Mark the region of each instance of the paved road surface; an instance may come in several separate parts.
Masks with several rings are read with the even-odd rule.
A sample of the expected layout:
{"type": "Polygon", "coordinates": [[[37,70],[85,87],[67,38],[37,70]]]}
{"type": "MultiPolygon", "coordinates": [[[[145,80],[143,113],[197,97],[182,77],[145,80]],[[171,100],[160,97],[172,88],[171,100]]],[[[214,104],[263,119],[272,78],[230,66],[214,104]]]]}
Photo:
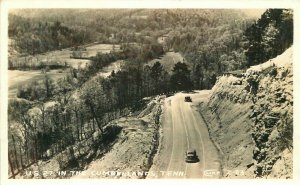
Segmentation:
{"type": "Polygon", "coordinates": [[[174,96],[170,97],[165,100],[165,106],[162,119],[162,136],[161,145],[157,155],[154,160],[154,163],[149,172],[148,178],[219,178],[220,163],[217,150],[210,139],[207,128],[199,113],[194,105],[197,105],[200,100],[207,97],[209,91],[201,91],[191,94],[178,93],[174,96]],[[196,149],[198,155],[200,160],[198,163],[185,163],[185,153],[188,148],[196,149]],[[184,102],[184,97],[188,95],[192,97],[193,102],[184,102]]]}

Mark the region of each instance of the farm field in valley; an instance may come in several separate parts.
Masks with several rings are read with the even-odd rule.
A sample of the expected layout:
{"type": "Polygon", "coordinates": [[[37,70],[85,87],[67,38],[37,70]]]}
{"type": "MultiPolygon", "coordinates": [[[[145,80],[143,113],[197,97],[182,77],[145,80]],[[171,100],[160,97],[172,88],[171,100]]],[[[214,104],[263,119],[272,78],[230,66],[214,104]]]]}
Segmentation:
{"type": "MultiPolygon", "coordinates": [[[[39,81],[39,80],[43,79],[43,78],[45,74],[43,73],[39,70],[26,71],[14,70],[9,70],[8,73],[8,77],[9,81],[8,86],[9,86],[8,97],[11,98],[16,98],[17,94],[17,91],[19,86],[29,84],[35,81],[39,81]]],[[[59,78],[63,78],[66,75],[67,71],[58,72],[60,71],[58,70],[52,70],[48,72],[47,73],[47,74],[49,77],[55,81],[59,79],[59,78]]]]}
{"type": "MultiPolygon", "coordinates": [[[[62,65],[66,64],[73,67],[74,68],[84,67],[91,61],[87,59],[76,59],[70,58],[72,52],[70,48],[59,50],[58,50],[45,53],[36,55],[34,56],[18,57],[12,56],[11,59],[13,63],[25,63],[35,65],[39,63],[39,62],[43,62],[46,64],[55,64],[62,65]]],[[[86,48],[87,56],[85,57],[89,57],[96,56],[98,52],[101,53],[108,53],[113,50],[117,51],[120,49],[120,45],[106,44],[93,44],[95,45],[91,45],[84,47],[86,48]]]]}
{"type": "MultiPolygon", "coordinates": [[[[82,68],[86,67],[91,60],[85,59],[74,59],[70,57],[72,51],[68,49],[59,50],[53,51],[43,54],[36,55],[35,57],[29,56],[31,57],[18,57],[12,59],[21,63],[26,61],[24,60],[29,60],[26,62],[33,62],[31,63],[42,61],[49,64],[64,64],[65,62],[70,66],[74,68],[82,68]]],[[[8,70],[8,74],[9,82],[8,84],[9,88],[9,98],[16,98],[17,94],[18,87],[32,83],[33,81],[37,81],[42,80],[45,74],[38,70],[21,71],[19,70],[8,70]]],[[[91,45],[86,47],[88,53],[88,57],[94,56],[98,53],[108,53],[113,50],[113,47],[117,52],[120,48],[120,45],[104,44],[97,44],[91,45]]],[[[55,81],[65,76],[68,70],[52,70],[46,73],[48,76],[55,81]]],[[[109,75],[114,68],[120,68],[121,61],[117,61],[104,68],[101,75],[105,77],[109,75]]]]}

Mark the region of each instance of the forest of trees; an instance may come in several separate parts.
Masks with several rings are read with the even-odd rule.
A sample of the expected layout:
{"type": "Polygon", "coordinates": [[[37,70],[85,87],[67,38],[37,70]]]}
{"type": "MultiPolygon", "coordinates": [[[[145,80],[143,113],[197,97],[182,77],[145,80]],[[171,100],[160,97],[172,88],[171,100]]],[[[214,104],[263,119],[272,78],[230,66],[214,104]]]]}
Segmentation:
{"type": "Polygon", "coordinates": [[[80,15],[74,10],[32,10],[28,9],[10,14],[9,19],[9,38],[14,40],[14,48],[20,52],[34,55],[38,53],[70,47],[76,46],[97,41],[101,43],[141,43],[145,44],[154,43],[158,37],[164,34],[168,35],[167,43],[168,47],[181,52],[186,57],[188,61],[195,64],[192,71],[196,70],[197,63],[202,69],[210,65],[210,69],[204,69],[219,74],[223,72],[244,68],[251,65],[260,63],[281,53],[290,46],[293,40],[293,14],[292,10],[282,9],[268,9],[257,22],[246,17],[242,12],[230,10],[147,10],[140,9],[134,10],[127,9],[115,10],[81,10],[80,15]],[[72,18],[77,15],[77,19],[72,18]],[[89,18],[93,15],[93,19],[89,18]],[[259,53],[263,55],[259,57],[259,53]]]}
{"type": "Polygon", "coordinates": [[[9,15],[9,37],[15,39],[15,49],[21,53],[33,55],[37,54],[69,47],[76,46],[92,42],[93,39],[87,30],[70,28],[64,25],[60,21],[52,22],[40,22],[33,23],[28,19],[23,18],[15,15],[9,15]]]}
{"type": "Polygon", "coordinates": [[[142,63],[146,63],[150,58],[154,58],[163,54],[163,48],[156,42],[159,36],[167,35],[166,43],[164,47],[164,50],[172,49],[182,54],[187,62],[191,64],[189,67],[194,88],[199,89],[208,89],[212,87],[215,81],[216,76],[225,72],[247,67],[243,47],[243,34],[247,27],[255,21],[246,17],[240,10],[221,10],[193,9],[189,10],[179,9],[163,9],[151,10],[140,9],[132,10],[128,9],[104,10],[99,11],[95,10],[81,10],[78,16],[78,11],[66,9],[62,10],[32,10],[28,9],[13,13],[9,18],[9,37],[13,40],[15,44],[14,48],[21,53],[34,54],[46,51],[64,48],[92,42],[121,44],[121,48],[131,59],[139,52],[145,55],[139,55],[142,63]],[[34,46],[27,43],[37,43],[34,46]],[[144,52],[145,49],[152,52],[144,52]],[[42,46],[46,44],[48,48],[42,46]],[[27,34],[32,36],[23,36],[27,34]],[[77,19],[73,19],[76,15],[77,19]]]}
{"type": "Polygon", "coordinates": [[[268,9],[261,17],[256,23],[247,28],[244,34],[245,36],[245,41],[244,46],[245,50],[245,54],[247,58],[247,66],[257,65],[277,56],[285,51],[289,47],[293,44],[293,14],[292,10],[282,9],[268,9]]]}
{"type": "Polygon", "coordinates": [[[293,14],[291,10],[271,9],[265,12],[259,20],[255,21],[242,18],[243,14],[228,10],[124,10],[114,14],[105,14],[105,11],[95,14],[95,19],[89,20],[91,14],[83,10],[82,19],[76,20],[69,18],[75,13],[71,10],[67,10],[71,14],[60,17],[63,13],[58,11],[57,15],[52,15],[50,10],[40,13],[40,18],[32,17],[23,18],[18,15],[10,16],[9,34],[11,39],[15,39],[18,50],[32,55],[43,52],[81,44],[95,40],[105,43],[121,43],[121,51],[107,54],[99,54],[91,58],[92,62],[88,67],[77,69],[69,68],[66,77],[57,81],[51,80],[46,73],[42,80],[19,88],[18,93],[18,99],[10,99],[9,104],[9,124],[20,123],[9,129],[10,141],[11,146],[18,145],[10,150],[8,155],[15,160],[10,161],[12,166],[18,166],[39,160],[47,158],[46,151],[51,148],[53,155],[63,150],[68,146],[82,140],[85,124],[92,132],[98,129],[102,132],[104,127],[108,122],[104,117],[108,114],[114,112],[120,112],[124,109],[139,110],[143,104],[143,98],[163,94],[167,95],[180,91],[187,91],[195,89],[208,89],[213,86],[218,76],[222,73],[239,69],[244,69],[248,66],[258,64],[281,53],[293,43],[293,14]],[[187,62],[176,61],[172,71],[167,71],[159,61],[151,65],[146,64],[150,60],[160,57],[167,51],[163,45],[157,42],[157,37],[167,34],[166,48],[172,50],[180,52],[187,62]],[[113,71],[109,77],[105,78],[98,75],[99,70],[117,60],[125,60],[124,64],[120,71],[113,71]],[[45,106],[50,102],[53,106],[45,106]],[[57,23],[58,17],[62,21],[57,23]],[[142,15],[148,18],[140,18],[142,15]],[[44,16],[44,21],[40,22],[44,16]],[[113,38],[109,39],[113,33],[113,38]]]}

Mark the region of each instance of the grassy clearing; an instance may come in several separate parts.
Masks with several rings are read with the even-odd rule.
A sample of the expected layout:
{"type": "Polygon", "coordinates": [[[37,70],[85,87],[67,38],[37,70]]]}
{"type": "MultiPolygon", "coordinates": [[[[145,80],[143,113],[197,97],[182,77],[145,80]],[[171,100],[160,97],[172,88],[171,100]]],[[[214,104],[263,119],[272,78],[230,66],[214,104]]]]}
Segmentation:
{"type": "MultiPolygon", "coordinates": [[[[8,73],[8,77],[9,79],[8,84],[9,88],[8,97],[11,98],[15,98],[17,97],[17,93],[18,87],[25,85],[28,85],[33,82],[36,81],[42,80],[45,74],[38,70],[32,71],[27,71],[13,70],[9,70],[8,73]]],[[[56,70],[52,70],[48,72],[47,73],[51,79],[52,78],[55,81],[59,79],[59,78],[63,78],[66,74],[66,71],[56,70]]]]}
{"type": "MultiPolygon", "coordinates": [[[[68,47],[68,49],[59,50],[33,56],[21,57],[12,57],[12,61],[20,63],[27,63],[36,64],[40,62],[43,62],[47,64],[59,64],[63,65],[66,63],[74,68],[83,68],[91,61],[84,59],[76,59],[70,58],[71,51],[68,47]]],[[[38,81],[44,78],[44,74],[39,70],[26,71],[14,70],[9,70],[8,72],[9,80],[8,84],[9,88],[9,98],[15,98],[17,94],[18,87],[22,85],[26,85],[31,83],[34,81],[38,81]]],[[[86,47],[88,53],[88,57],[95,56],[98,52],[103,53],[108,53],[113,50],[113,49],[117,51],[120,49],[120,45],[104,44],[97,44],[91,45],[86,47]]],[[[58,70],[52,70],[46,73],[55,81],[65,76],[66,71],[58,70]]],[[[117,63],[107,67],[107,68],[103,69],[104,76],[108,76],[111,72],[114,69],[115,65],[119,66],[121,62],[117,62],[117,63]]]]}
{"type": "MultiPolygon", "coordinates": [[[[72,52],[70,48],[59,50],[58,50],[32,56],[20,57],[13,56],[10,58],[13,62],[14,63],[21,64],[25,63],[33,66],[38,64],[42,62],[46,64],[56,64],[63,65],[67,64],[75,68],[81,67],[85,67],[90,61],[91,60],[83,59],[74,59],[70,58],[70,56],[72,52]]],[[[118,51],[120,50],[120,45],[104,44],[96,44],[94,45],[86,46],[87,53],[87,57],[95,56],[98,52],[101,53],[108,53],[113,50],[118,51]]]]}
{"type": "Polygon", "coordinates": [[[96,44],[98,45],[94,45],[87,47],[86,47],[88,54],[89,58],[91,56],[95,56],[98,52],[103,53],[109,53],[111,51],[116,50],[114,51],[119,51],[120,49],[120,45],[106,44],[96,44]]]}

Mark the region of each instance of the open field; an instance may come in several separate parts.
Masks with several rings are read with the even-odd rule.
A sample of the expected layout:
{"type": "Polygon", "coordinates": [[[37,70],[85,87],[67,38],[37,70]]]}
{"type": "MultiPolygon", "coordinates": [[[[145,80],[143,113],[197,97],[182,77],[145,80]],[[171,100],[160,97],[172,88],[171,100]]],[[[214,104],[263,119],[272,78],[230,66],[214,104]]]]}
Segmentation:
{"type": "MultiPolygon", "coordinates": [[[[17,95],[18,86],[25,85],[32,83],[33,81],[37,81],[42,80],[45,74],[43,73],[39,70],[23,71],[17,70],[9,70],[8,73],[9,80],[8,84],[9,88],[9,98],[15,98],[17,95]]],[[[124,60],[118,60],[114,62],[100,70],[98,74],[95,76],[101,76],[105,78],[109,76],[113,70],[116,72],[120,70],[122,65],[124,64],[124,60]]],[[[66,70],[52,70],[48,72],[47,71],[48,76],[55,81],[65,76],[67,72],[66,70]]],[[[77,62],[78,66],[82,65],[81,66],[85,65],[84,60],[76,59],[69,59],[72,60],[76,60],[81,61],[81,63],[77,62]]]]}
{"type": "MultiPolygon", "coordinates": [[[[14,63],[18,63],[20,64],[25,63],[29,65],[36,65],[40,62],[47,64],[55,64],[62,65],[66,64],[74,68],[83,68],[91,61],[87,59],[79,59],[69,58],[72,52],[69,47],[66,49],[53,51],[41,54],[35,56],[19,57],[11,57],[11,59],[14,63]]],[[[17,90],[19,86],[29,84],[33,82],[33,81],[37,81],[42,79],[44,75],[40,70],[25,71],[15,70],[9,70],[8,72],[9,80],[8,84],[9,88],[9,98],[15,98],[17,94],[17,90]]],[[[95,45],[86,46],[88,57],[95,56],[98,52],[103,53],[108,53],[113,50],[119,50],[121,45],[101,44],[93,44],[95,45]]],[[[58,70],[52,70],[46,73],[55,81],[65,76],[66,71],[58,70]]],[[[115,67],[119,69],[121,62],[117,62],[110,65],[103,69],[101,73],[104,77],[108,76],[115,67]]]]}
{"type": "MultiPolygon", "coordinates": [[[[12,63],[20,66],[25,63],[30,66],[30,65],[34,66],[42,62],[45,64],[51,64],[64,65],[66,64],[75,68],[82,67],[84,67],[91,61],[87,59],[76,59],[70,58],[70,57],[72,53],[71,48],[67,48],[67,49],[58,50],[32,56],[21,57],[11,56],[10,61],[11,59],[12,63]]],[[[90,45],[85,47],[87,51],[87,57],[95,56],[98,52],[101,53],[108,53],[113,50],[117,51],[120,49],[120,45],[104,44],[93,44],[95,45],[90,45]]]]}
{"type": "MultiPolygon", "coordinates": [[[[17,94],[18,87],[22,85],[26,85],[32,83],[33,81],[37,81],[42,80],[45,74],[38,70],[32,71],[27,71],[13,70],[9,70],[8,73],[8,77],[9,79],[8,84],[9,88],[8,95],[9,98],[16,98],[17,94]]],[[[57,72],[60,70],[52,70],[48,72],[47,73],[51,79],[52,78],[55,81],[60,78],[62,78],[66,75],[66,71],[62,71],[61,73],[57,72]]]]}
{"type": "Polygon", "coordinates": [[[116,50],[114,51],[119,51],[120,49],[120,45],[106,44],[98,44],[94,45],[86,47],[86,48],[88,52],[88,57],[93,56],[95,56],[98,52],[103,53],[109,53],[111,51],[116,50]]]}

